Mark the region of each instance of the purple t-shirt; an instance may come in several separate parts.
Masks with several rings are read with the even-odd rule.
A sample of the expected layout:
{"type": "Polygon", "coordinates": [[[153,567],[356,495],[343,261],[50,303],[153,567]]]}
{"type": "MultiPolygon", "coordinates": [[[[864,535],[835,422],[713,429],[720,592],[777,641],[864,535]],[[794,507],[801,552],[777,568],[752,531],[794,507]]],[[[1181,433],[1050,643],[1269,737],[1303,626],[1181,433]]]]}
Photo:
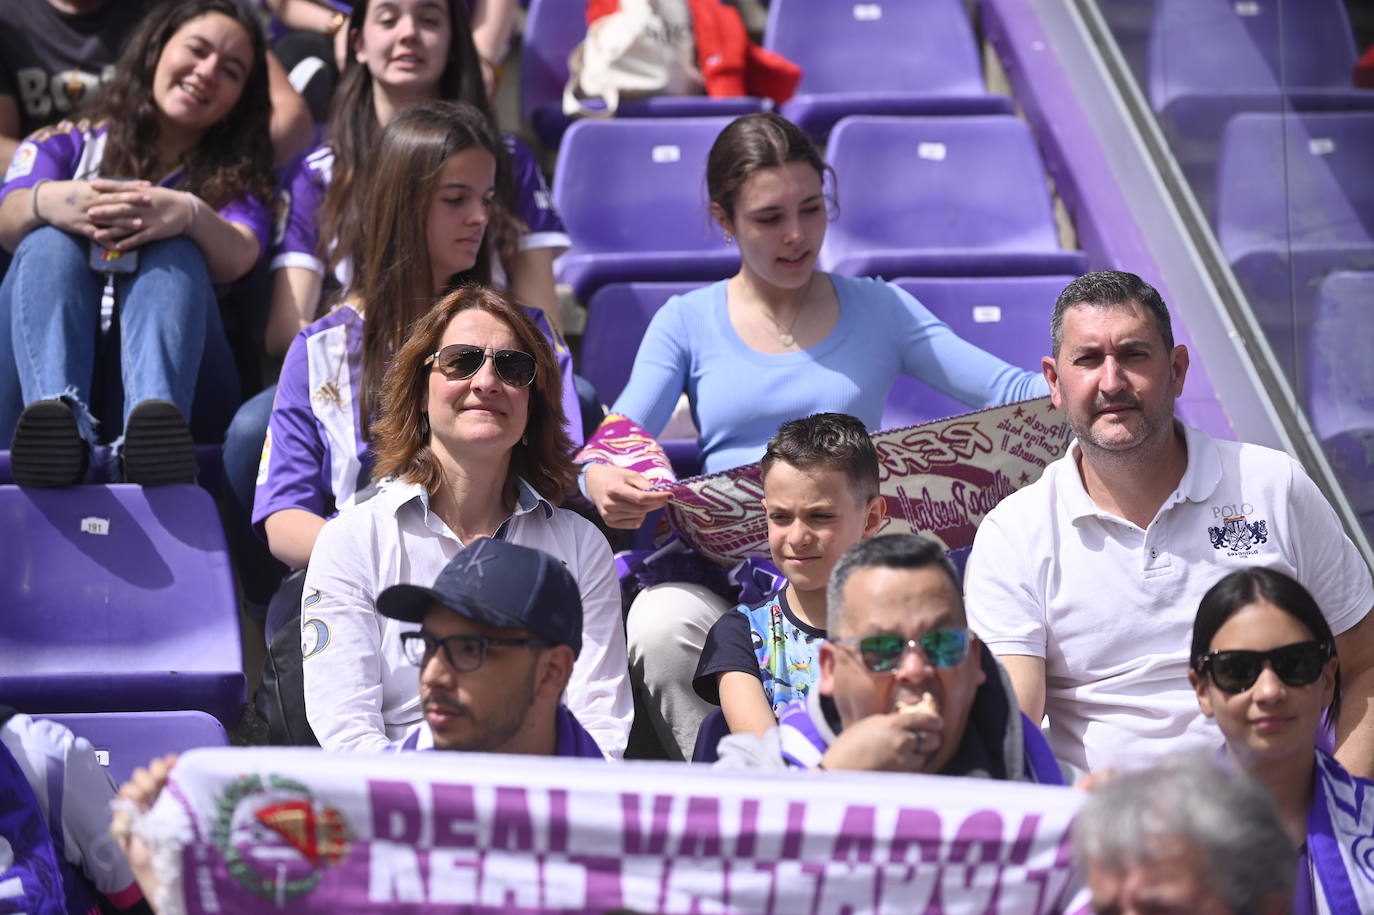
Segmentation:
{"type": "MultiPolygon", "coordinates": [[[[66,120],[35,132],[17,147],[0,190],[0,201],[16,190],[31,187],[41,180],[91,180],[102,176],[99,171],[106,141],[106,128],[103,123],[93,125],[85,119],[75,122],[66,120]]],[[[271,224],[271,216],[267,206],[250,195],[244,195],[217,208],[218,214],[227,221],[251,230],[258,242],[260,257],[265,249],[271,224]]],[[[184,178],[183,170],[176,170],[158,182],[159,186],[176,188],[184,178]]]]}
{"type": "MultiPolygon", "coordinates": [[[[567,707],[560,704],[556,711],[556,744],[553,756],[582,758],[605,759],[604,752],[567,707]]],[[[391,752],[404,752],[434,750],[432,735],[427,722],[421,721],[406,736],[386,749],[391,752]]]]}
{"type": "MultiPolygon", "coordinates": [[[[357,407],[361,385],[363,358],[363,318],[344,304],[302,330],[293,341],[283,363],[258,473],[253,512],[253,528],[265,539],[265,518],[282,509],[300,508],[325,518],[370,497],[376,489],[368,481],[375,458],[362,436],[357,407]]],[[[557,356],[564,389],[563,404],[568,421],[567,430],[574,443],[581,443],[580,414],[573,385],[571,351],[538,309],[524,309],[551,343],[557,356]]]]}
{"type": "MultiPolygon", "coordinates": [[[[327,260],[321,257],[318,214],[331,179],[334,156],[332,149],[325,145],[317,148],[298,162],[286,179],[278,204],[279,219],[274,233],[271,269],[303,267],[323,277],[327,260]]],[[[521,250],[569,247],[570,240],[552,201],[551,193],[529,148],[515,137],[506,136],[505,141],[512,160],[517,213],[528,228],[518,244],[521,250]]],[[[334,278],[346,289],[351,272],[348,264],[340,263],[334,278]]],[[[493,264],[494,286],[506,286],[499,264],[493,264]]]]}

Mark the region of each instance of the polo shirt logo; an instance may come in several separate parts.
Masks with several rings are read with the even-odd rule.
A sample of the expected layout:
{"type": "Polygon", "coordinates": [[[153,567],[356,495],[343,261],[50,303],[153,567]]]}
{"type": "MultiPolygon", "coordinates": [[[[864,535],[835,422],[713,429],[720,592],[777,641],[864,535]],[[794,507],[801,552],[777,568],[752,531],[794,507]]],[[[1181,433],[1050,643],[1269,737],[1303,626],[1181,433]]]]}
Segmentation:
{"type": "Polygon", "coordinates": [[[1261,520],[1251,523],[1247,522],[1244,514],[1226,515],[1223,527],[1210,526],[1208,530],[1213,548],[1217,550],[1225,549],[1234,554],[1245,555],[1259,551],[1257,545],[1268,542],[1267,521],[1261,520]]]}

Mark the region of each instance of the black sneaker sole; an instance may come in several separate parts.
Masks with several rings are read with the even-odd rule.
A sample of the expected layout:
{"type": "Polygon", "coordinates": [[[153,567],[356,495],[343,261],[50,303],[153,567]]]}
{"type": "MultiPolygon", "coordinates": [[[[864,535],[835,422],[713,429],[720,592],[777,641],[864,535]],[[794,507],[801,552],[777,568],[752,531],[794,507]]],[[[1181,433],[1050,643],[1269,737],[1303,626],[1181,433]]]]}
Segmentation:
{"type": "Polygon", "coordinates": [[[34,402],[25,409],[16,427],[11,447],[11,471],[14,482],[21,486],[56,488],[74,485],[84,480],[89,458],[86,445],[80,436],[75,415],[63,401],[53,399],[34,402]]]}
{"type": "Polygon", "coordinates": [[[136,405],[126,423],[122,457],[123,475],[126,482],[147,486],[194,483],[197,468],[195,448],[187,423],[176,406],[167,400],[145,400],[136,405]]]}

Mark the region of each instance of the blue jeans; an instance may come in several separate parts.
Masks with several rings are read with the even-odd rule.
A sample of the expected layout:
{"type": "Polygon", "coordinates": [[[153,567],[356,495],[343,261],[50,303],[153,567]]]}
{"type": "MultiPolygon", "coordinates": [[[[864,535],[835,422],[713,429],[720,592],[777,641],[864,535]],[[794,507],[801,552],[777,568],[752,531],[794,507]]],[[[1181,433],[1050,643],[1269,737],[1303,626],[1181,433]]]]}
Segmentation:
{"type": "Polygon", "coordinates": [[[238,410],[226,433],[223,451],[224,476],[220,502],[227,541],[238,573],[247,611],[256,618],[266,612],[270,600],[289,569],[271,555],[264,541],[258,537],[251,524],[257,475],[276,390],[274,384],[246,401],[238,410]]]}
{"type": "MultiPolygon", "coordinates": [[[[23,404],[64,395],[77,407],[79,426],[87,440],[95,444],[95,422],[90,409],[100,331],[100,303],[105,278],[87,267],[88,241],[46,225],[23,237],[0,291],[0,442],[9,442],[23,404]]],[[[189,421],[203,359],[217,374],[234,371],[214,291],[202,253],[192,240],[179,236],[140,246],[138,269],[132,274],[116,276],[114,285],[119,341],[118,361],[124,394],[121,422],[136,403],[153,398],[169,399],[189,421]]],[[[210,379],[205,388],[215,388],[238,401],[238,381],[235,372],[230,377],[210,379]]]]}

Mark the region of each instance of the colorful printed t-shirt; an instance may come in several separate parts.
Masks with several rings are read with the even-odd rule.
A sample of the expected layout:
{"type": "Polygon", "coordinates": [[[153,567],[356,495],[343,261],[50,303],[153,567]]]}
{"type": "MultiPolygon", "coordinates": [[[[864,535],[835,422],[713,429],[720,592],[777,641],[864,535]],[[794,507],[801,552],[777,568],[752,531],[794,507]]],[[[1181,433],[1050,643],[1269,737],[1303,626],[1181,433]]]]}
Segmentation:
{"type": "Polygon", "coordinates": [[[717,675],[729,671],[749,672],[760,678],[767,700],[776,715],[793,700],[805,698],[819,678],[818,649],[826,637],[825,631],[799,620],[788,605],[785,588],[766,601],[754,606],[740,605],[720,618],[708,634],[694,681],[695,691],[706,700],[719,705],[717,675]]]}

